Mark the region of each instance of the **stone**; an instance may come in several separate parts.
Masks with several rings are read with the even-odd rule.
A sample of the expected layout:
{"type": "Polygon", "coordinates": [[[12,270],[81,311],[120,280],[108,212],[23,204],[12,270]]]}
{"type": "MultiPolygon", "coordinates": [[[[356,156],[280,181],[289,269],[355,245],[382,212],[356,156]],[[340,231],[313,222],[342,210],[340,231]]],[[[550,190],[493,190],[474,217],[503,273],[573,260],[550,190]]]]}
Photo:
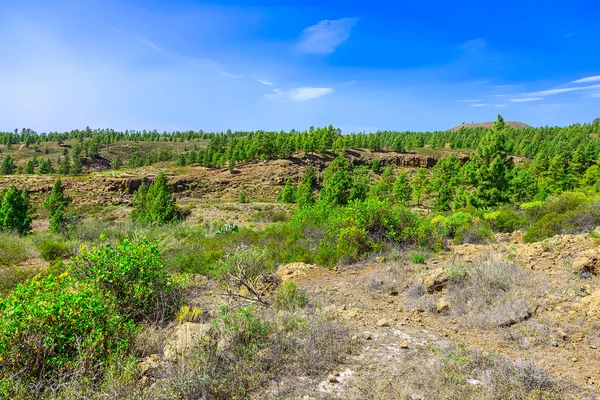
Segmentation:
{"type": "Polygon", "coordinates": [[[441,298],[439,301],[439,302],[436,309],[438,313],[442,313],[448,311],[450,305],[447,299],[445,298],[441,298]]]}
{"type": "Polygon", "coordinates": [[[593,249],[581,253],[573,262],[572,267],[573,272],[581,274],[588,273],[593,275],[597,275],[600,270],[600,261],[599,256],[597,251],[593,249]]]}
{"type": "Polygon", "coordinates": [[[195,353],[204,348],[216,346],[212,334],[212,326],[209,324],[201,324],[188,322],[181,325],[177,326],[167,341],[163,351],[165,359],[175,362],[179,359],[194,355],[195,353]]]}
{"type": "Polygon", "coordinates": [[[408,349],[409,347],[408,343],[404,342],[400,344],[400,348],[403,349],[408,349]]]}
{"type": "Polygon", "coordinates": [[[387,319],[383,318],[376,322],[376,325],[379,327],[388,327],[389,325],[389,323],[387,319]]]}
{"type": "Polygon", "coordinates": [[[140,373],[143,375],[151,374],[153,372],[159,369],[161,364],[162,358],[159,354],[153,354],[147,357],[146,357],[139,363],[137,367],[140,373]]]}
{"type": "Polygon", "coordinates": [[[373,338],[371,333],[369,332],[363,332],[362,337],[365,340],[372,340],[373,338]]]}
{"type": "Polygon", "coordinates": [[[438,268],[434,270],[428,275],[424,278],[423,283],[428,293],[438,293],[442,291],[445,287],[449,281],[449,277],[445,272],[444,268],[438,268]]]}
{"type": "Polygon", "coordinates": [[[328,382],[333,383],[338,383],[338,378],[335,376],[330,374],[328,377],[328,382]]]}

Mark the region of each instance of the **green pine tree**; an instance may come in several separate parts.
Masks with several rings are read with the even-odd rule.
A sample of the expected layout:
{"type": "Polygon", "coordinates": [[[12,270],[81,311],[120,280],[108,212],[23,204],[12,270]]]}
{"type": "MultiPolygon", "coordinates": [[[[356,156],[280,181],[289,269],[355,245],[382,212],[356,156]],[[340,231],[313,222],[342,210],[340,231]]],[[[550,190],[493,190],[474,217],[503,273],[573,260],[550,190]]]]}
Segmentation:
{"type": "Polygon", "coordinates": [[[165,174],[161,171],[152,185],[149,186],[146,198],[146,217],[149,222],[160,224],[171,222],[175,217],[175,201],[167,184],[166,178],[165,174]]]}
{"type": "Polygon", "coordinates": [[[64,194],[64,189],[60,179],[56,179],[53,186],[50,196],[44,201],[44,206],[48,211],[50,219],[50,231],[57,233],[63,233],[67,227],[65,216],[65,211],[66,209],[72,201],[72,199],[64,194]]]}
{"type": "Polygon", "coordinates": [[[429,179],[427,174],[427,170],[424,168],[419,168],[415,177],[414,178],[412,183],[413,191],[417,201],[417,205],[421,206],[421,201],[428,192],[429,183],[429,179]]]}
{"type": "Polygon", "coordinates": [[[0,174],[3,175],[10,175],[14,174],[16,170],[16,166],[12,157],[9,155],[3,160],[1,165],[0,166],[0,174]]]}
{"type": "Polygon", "coordinates": [[[277,200],[284,203],[295,203],[296,199],[296,189],[292,184],[291,180],[288,178],[277,200]]]}
{"type": "Polygon", "coordinates": [[[20,234],[27,234],[31,229],[31,224],[32,218],[31,213],[31,209],[29,201],[29,196],[26,190],[21,193],[19,193],[15,185],[11,184],[9,188],[4,191],[0,207],[0,230],[12,230],[16,231],[20,234]]]}
{"type": "Polygon", "coordinates": [[[412,198],[412,194],[413,190],[410,184],[407,173],[400,173],[394,183],[392,192],[393,196],[393,200],[398,203],[407,205],[412,198]]]}

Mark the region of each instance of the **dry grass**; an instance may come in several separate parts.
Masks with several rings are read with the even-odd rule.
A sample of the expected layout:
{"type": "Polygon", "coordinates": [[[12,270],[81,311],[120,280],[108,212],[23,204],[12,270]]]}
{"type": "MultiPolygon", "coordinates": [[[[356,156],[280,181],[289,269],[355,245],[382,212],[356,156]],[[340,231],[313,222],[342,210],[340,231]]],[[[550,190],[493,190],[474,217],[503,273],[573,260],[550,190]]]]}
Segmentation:
{"type": "Polygon", "coordinates": [[[535,286],[540,283],[532,283],[530,272],[519,267],[512,262],[507,261],[496,255],[487,255],[466,269],[467,275],[464,279],[451,282],[447,289],[447,297],[450,302],[451,313],[470,325],[482,327],[496,327],[510,326],[529,318],[531,303],[530,299],[535,286]]]}

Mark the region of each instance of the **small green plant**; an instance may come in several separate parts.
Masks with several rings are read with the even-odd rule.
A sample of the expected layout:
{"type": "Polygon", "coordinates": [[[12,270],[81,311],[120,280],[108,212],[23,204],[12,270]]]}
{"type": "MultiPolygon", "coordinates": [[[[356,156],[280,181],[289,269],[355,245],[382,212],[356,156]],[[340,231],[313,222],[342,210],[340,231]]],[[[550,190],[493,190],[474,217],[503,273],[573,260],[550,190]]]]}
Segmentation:
{"type": "Polygon", "coordinates": [[[409,255],[409,259],[412,260],[410,261],[416,264],[425,264],[425,255],[422,253],[421,253],[414,252],[409,255]]]}
{"type": "Polygon", "coordinates": [[[203,310],[199,307],[190,307],[184,304],[176,314],[176,318],[179,324],[182,324],[186,322],[197,322],[201,318],[203,314],[203,310]]]}
{"type": "Polygon", "coordinates": [[[454,265],[446,269],[446,273],[448,277],[453,281],[451,282],[457,283],[461,282],[467,279],[469,275],[468,271],[464,266],[459,264],[460,265],[454,265]]]}
{"type": "Polygon", "coordinates": [[[231,224],[224,224],[216,229],[215,233],[218,235],[224,235],[233,233],[239,231],[239,229],[237,225],[231,224]]]}
{"type": "Polygon", "coordinates": [[[279,309],[282,309],[292,311],[300,308],[304,308],[308,303],[308,298],[307,293],[298,287],[294,281],[288,281],[277,288],[277,289],[272,298],[272,304],[279,309]]]}
{"type": "Polygon", "coordinates": [[[37,244],[38,251],[40,252],[40,256],[43,260],[48,261],[54,261],[69,257],[71,255],[71,251],[67,245],[63,242],[61,242],[51,239],[44,239],[37,244]]]}
{"type": "Polygon", "coordinates": [[[32,256],[30,246],[26,239],[14,234],[6,232],[0,232],[0,267],[5,266],[16,265],[25,261],[32,256]]]}
{"type": "Polygon", "coordinates": [[[239,193],[239,203],[246,204],[244,203],[249,203],[249,199],[246,193],[246,188],[243,186],[242,186],[239,193]]]}

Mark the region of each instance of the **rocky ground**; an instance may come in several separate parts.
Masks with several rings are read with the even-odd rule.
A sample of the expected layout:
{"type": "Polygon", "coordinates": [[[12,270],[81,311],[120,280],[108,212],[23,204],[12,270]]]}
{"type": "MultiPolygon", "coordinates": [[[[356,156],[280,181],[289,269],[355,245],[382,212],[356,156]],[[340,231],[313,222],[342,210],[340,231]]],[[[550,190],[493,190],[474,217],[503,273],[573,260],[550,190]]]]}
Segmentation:
{"type": "MultiPolygon", "coordinates": [[[[445,362],[444,355],[450,349],[463,346],[483,354],[503,354],[516,362],[533,361],[557,380],[574,385],[566,391],[574,394],[574,398],[595,398],[596,387],[600,382],[600,339],[598,315],[600,311],[600,280],[596,275],[599,264],[596,239],[583,235],[559,236],[541,243],[524,244],[515,236],[499,237],[499,243],[492,245],[460,245],[450,252],[430,257],[423,265],[413,264],[405,260],[393,261],[378,260],[331,270],[303,264],[293,264],[281,268],[279,272],[284,279],[293,279],[313,296],[325,300],[327,310],[354,329],[353,339],[359,344],[359,351],[329,376],[324,376],[307,398],[429,398],[433,377],[445,362]],[[477,263],[492,252],[497,257],[508,257],[529,274],[527,286],[528,310],[522,315],[506,314],[507,320],[481,326],[474,325],[452,312],[452,303],[445,298],[447,278],[443,272],[454,265],[477,263]],[[410,289],[416,282],[421,282],[436,301],[426,309],[410,300],[410,289]]],[[[485,384],[485,371],[474,371],[472,377],[463,383],[477,387],[485,384]]]]}

